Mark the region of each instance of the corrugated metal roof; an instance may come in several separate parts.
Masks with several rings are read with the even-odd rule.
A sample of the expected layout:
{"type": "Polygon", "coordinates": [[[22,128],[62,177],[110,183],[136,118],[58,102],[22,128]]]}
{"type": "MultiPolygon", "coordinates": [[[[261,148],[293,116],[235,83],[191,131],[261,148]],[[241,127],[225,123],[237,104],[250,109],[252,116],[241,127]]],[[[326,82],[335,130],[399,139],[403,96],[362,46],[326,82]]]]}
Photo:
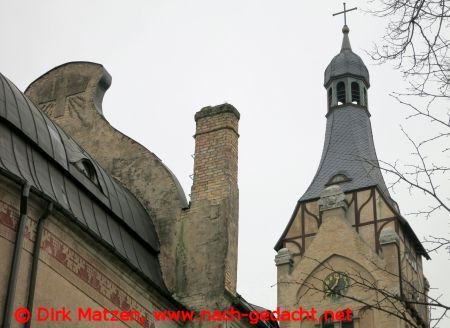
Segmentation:
{"type": "Polygon", "coordinates": [[[55,202],[61,210],[65,211],[79,224],[100,239],[136,269],[146,276],[163,291],[167,291],[163,281],[157,255],[159,251],[159,243],[155,228],[149,215],[137,199],[125,188],[103,170],[89,155],[42,112],[9,80],[0,73],[0,169],[22,181],[28,181],[34,190],[55,202]],[[79,161],[88,161],[95,171],[97,179],[93,181],[76,167],[79,161]]]}

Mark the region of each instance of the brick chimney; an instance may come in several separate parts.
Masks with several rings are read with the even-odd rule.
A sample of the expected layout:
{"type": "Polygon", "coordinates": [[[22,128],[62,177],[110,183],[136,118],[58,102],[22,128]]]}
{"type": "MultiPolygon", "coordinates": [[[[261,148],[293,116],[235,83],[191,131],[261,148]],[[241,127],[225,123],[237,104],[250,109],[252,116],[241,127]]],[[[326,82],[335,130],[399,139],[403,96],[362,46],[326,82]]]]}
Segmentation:
{"type": "Polygon", "coordinates": [[[230,296],[236,296],[238,231],[238,187],[237,183],[238,167],[238,123],[240,116],[239,112],[230,104],[224,104],[212,107],[206,107],[196,113],[195,118],[196,123],[194,172],[190,208],[186,210],[181,220],[180,237],[177,268],[178,284],[177,295],[189,306],[195,309],[202,304],[203,308],[210,306],[216,308],[229,306],[230,296]]]}
{"type": "Polygon", "coordinates": [[[196,126],[195,143],[194,180],[191,192],[191,198],[192,202],[208,199],[215,205],[222,200],[230,197],[233,192],[237,193],[238,139],[238,123],[240,114],[232,105],[226,104],[213,107],[205,107],[195,115],[196,126]]]}

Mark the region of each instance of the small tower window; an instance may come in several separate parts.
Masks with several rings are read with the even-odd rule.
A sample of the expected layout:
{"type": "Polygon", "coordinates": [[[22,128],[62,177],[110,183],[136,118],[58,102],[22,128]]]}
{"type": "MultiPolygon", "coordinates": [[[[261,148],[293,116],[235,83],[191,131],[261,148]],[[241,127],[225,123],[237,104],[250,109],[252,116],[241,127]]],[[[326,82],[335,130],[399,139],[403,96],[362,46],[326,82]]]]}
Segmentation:
{"type": "Polygon", "coordinates": [[[341,105],[345,103],[346,98],[345,83],[341,81],[337,85],[337,97],[338,105],[341,105]]]}
{"type": "Polygon", "coordinates": [[[332,88],[331,86],[328,90],[328,107],[331,107],[332,103],[332,88]]]}
{"type": "Polygon", "coordinates": [[[368,106],[368,100],[367,91],[365,87],[364,90],[364,95],[365,105],[368,106]]]}
{"type": "Polygon", "coordinates": [[[337,184],[350,181],[352,180],[344,174],[343,173],[339,173],[335,175],[326,183],[327,187],[329,185],[337,184]]]}
{"type": "Polygon", "coordinates": [[[356,82],[352,82],[351,85],[352,104],[356,104],[360,105],[361,104],[360,97],[360,91],[359,84],[356,82]]]}
{"type": "Polygon", "coordinates": [[[99,187],[99,183],[96,171],[92,163],[87,159],[82,159],[74,163],[77,169],[82,173],[91,181],[97,186],[99,187]]]}

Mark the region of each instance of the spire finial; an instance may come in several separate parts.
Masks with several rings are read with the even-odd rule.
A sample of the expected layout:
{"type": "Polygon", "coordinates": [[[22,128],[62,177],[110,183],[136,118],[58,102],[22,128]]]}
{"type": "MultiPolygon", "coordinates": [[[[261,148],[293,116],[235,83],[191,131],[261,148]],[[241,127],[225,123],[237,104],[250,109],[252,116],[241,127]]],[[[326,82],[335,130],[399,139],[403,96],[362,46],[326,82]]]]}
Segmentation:
{"type": "MultiPolygon", "coordinates": [[[[347,10],[346,7],[346,3],[344,2],[343,4],[344,10],[340,12],[336,13],[333,14],[333,16],[339,15],[340,14],[344,14],[344,27],[348,26],[347,25],[346,18],[346,13],[357,9],[357,7],[352,8],[347,10]]],[[[344,30],[343,32],[345,33],[344,30]]],[[[347,28],[348,30],[348,27],[347,28]]]]}
{"type": "Polygon", "coordinates": [[[351,47],[348,34],[349,34],[349,29],[347,25],[344,25],[342,29],[343,34],[343,39],[341,48],[341,52],[343,52],[345,50],[352,50],[351,47]]]}
{"type": "Polygon", "coordinates": [[[341,50],[341,52],[345,50],[351,50],[350,42],[348,37],[349,29],[347,25],[346,18],[346,13],[357,9],[357,7],[352,8],[347,10],[346,7],[346,3],[344,2],[343,4],[344,10],[340,12],[332,14],[335,16],[340,14],[344,14],[344,25],[342,29],[343,34],[344,34],[341,50]]]}

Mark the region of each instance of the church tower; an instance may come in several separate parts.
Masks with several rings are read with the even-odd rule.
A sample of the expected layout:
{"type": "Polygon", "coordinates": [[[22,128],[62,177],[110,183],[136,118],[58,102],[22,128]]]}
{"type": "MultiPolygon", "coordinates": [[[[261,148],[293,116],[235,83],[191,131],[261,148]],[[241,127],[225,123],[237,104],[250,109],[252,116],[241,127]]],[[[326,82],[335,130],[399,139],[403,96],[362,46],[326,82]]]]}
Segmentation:
{"type": "MultiPolygon", "coordinates": [[[[352,51],[349,39],[349,28],[344,24],[341,50],[332,60],[325,71],[324,82],[327,98],[326,129],[322,157],[317,171],[309,187],[298,201],[291,218],[275,248],[278,253],[275,259],[277,268],[278,304],[281,310],[295,311],[301,307],[310,313],[300,323],[300,327],[364,327],[429,327],[429,315],[427,307],[419,304],[426,301],[429,286],[423,274],[422,258],[430,259],[405,218],[401,215],[398,205],[391,197],[380,170],[373,140],[369,109],[368,92],[370,85],[369,73],[362,59],[352,51]]],[[[299,321],[280,321],[281,327],[299,327],[299,321]]]]}

